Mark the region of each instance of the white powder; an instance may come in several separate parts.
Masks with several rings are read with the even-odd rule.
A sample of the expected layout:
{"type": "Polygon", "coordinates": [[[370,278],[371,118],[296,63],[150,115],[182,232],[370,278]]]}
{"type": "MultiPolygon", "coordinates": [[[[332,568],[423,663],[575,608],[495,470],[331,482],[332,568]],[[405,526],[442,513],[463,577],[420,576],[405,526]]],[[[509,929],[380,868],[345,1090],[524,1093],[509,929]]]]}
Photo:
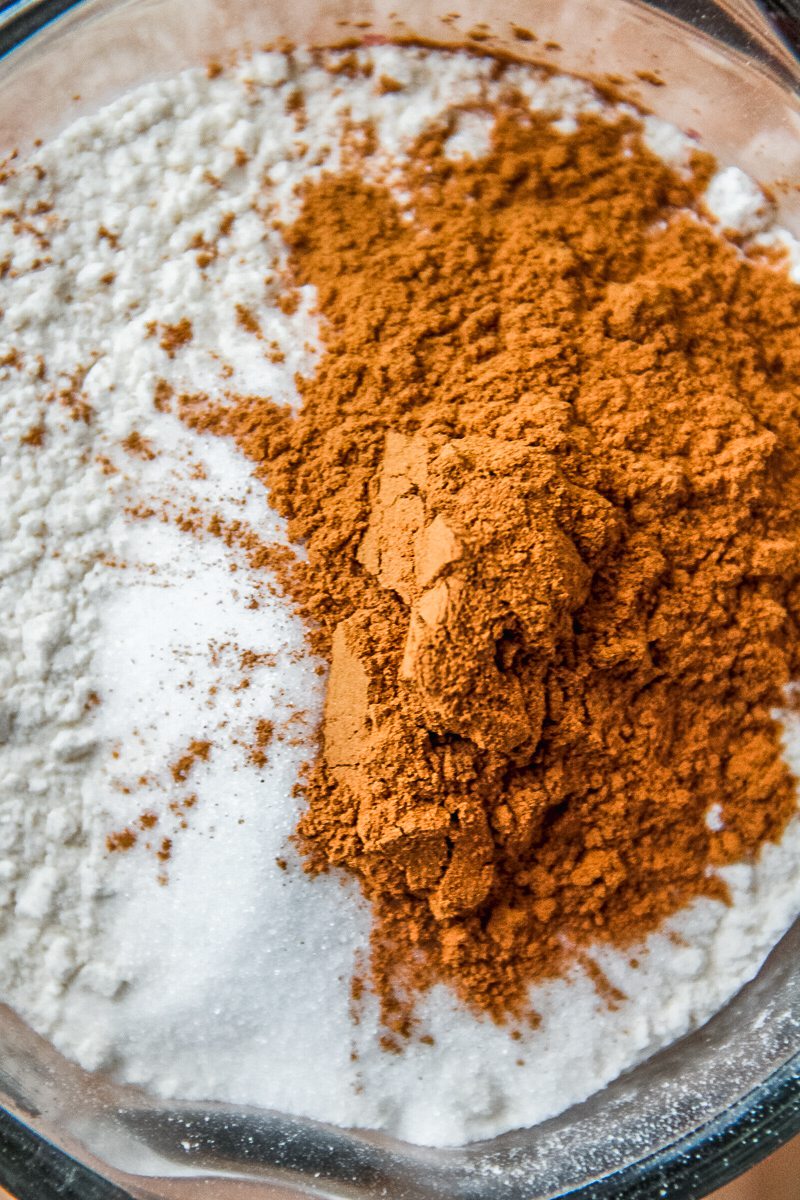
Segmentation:
{"type": "MultiPolygon", "coordinates": [[[[159,1094],[259,1105],[438,1145],[484,1137],[555,1114],[710,1015],[746,980],[800,909],[800,821],[752,867],[727,868],[734,906],[698,901],[637,950],[638,968],[614,951],[597,952],[599,965],[629,999],[610,1012],[582,972],[531,993],[543,1024],[519,1041],[460,1010],[443,987],[424,999],[420,1014],[434,1045],[413,1044],[401,1057],[381,1052],[375,1005],[367,998],[358,1026],[350,1018],[350,980],[367,943],[370,915],[350,880],[305,878],[288,844],[300,801],[292,793],[319,717],[324,679],[306,649],[302,625],[235,544],[190,533],[175,519],[194,510],[242,522],[267,542],[285,539],[283,526],[233,446],[191,432],[152,405],[157,380],[214,396],[230,386],[296,405],[295,373],[312,369],[318,345],[310,288],[293,316],[277,308],[283,242],[257,211],[269,202],[285,220],[297,213],[296,184],[338,163],[340,126],[348,113],[375,121],[380,159],[388,165],[446,107],[496,97],[490,59],[381,47],[363,52],[375,69],[406,86],[381,96],[370,78],[338,79],[307,58],[261,54],[215,80],[196,70],[146,86],[71,126],[1,187],[0,260],[5,262],[0,379],[0,476],[2,480],[0,579],[0,995],[67,1055],[159,1094]],[[194,336],[170,356],[161,344],[164,328],[189,317],[194,336]],[[249,753],[261,717],[276,727],[262,766],[249,753]],[[286,101],[298,85],[305,96],[306,126],[300,131],[286,101]],[[176,765],[193,741],[211,743],[180,777],[176,765]],[[261,324],[260,340],[237,321],[236,305],[245,305],[261,324]],[[136,845],[108,854],[107,835],[135,831],[136,845]],[[121,445],[134,431],[151,446],[144,457],[121,445]],[[92,406],[91,423],[80,420],[80,403],[92,406]]],[[[764,196],[731,167],[712,180],[706,203],[720,224],[781,244],[800,262],[797,244],[783,231],[767,230],[764,196]]],[[[581,111],[616,115],[583,81],[514,67],[510,74],[530,103],[568,131],[581,111]]],[[[447,147],[452,157],[484,153],[487,118],[464,110],[447,147]]],[[[680,168],[694,143],[669,125],[647,118],[647,144],[680,168]]],[[[786,747],[800,769],[800,736],[786,747]]]]}
{"type": "Polygon", "coordinates": [[[717,172],[710,182],[705,197],[707,206],[722,227],[746,234],[752,234],[763,231],[770,219],[770,206],[764,194],[755,182],[736,166],[730,166],[717,172]]]}

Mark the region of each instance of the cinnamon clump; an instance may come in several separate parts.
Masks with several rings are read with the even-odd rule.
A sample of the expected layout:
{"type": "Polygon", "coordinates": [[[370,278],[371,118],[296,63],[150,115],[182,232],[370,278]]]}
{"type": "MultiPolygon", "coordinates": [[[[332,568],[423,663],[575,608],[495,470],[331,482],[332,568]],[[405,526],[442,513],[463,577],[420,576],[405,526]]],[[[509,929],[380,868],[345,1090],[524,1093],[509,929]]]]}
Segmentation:
{"type": "Polygon", "coordinates": [[[409,1032],[415,993],[443,980],[469,1005],[498,1019],[527,1017],[529,984],[564,971],[597,941],[629,946],[696,896],[728,896],[713,867],[754,856],[765,841],[778,839],[798,804],[773,711],[800,670],[800,292],[781,273],[750,261],[698,219],[699,195],[713,164],[699,157],[687,179],[646,150],[633,118],[610,124],[588,115],[567,135],[511,95],[498,107],[491,149],[484,159],[447,160],[447,123],[422,135],[399,184],[408,208],[356,166],[306,185],[300,218],[287,230],[292,286],[315,285],[324,322],[325,351],[313,377],[299,381],[303,404],[297,415],[254,396],[189,414],[193,424],[236,439],[308,557],[296,570],[295,590],[330,666],[321,750],[304,783],[306,806],[296,835],[310,872],[339,868],[356,876],[373,907],[372,978],[393,1034],[409,1032]]]}

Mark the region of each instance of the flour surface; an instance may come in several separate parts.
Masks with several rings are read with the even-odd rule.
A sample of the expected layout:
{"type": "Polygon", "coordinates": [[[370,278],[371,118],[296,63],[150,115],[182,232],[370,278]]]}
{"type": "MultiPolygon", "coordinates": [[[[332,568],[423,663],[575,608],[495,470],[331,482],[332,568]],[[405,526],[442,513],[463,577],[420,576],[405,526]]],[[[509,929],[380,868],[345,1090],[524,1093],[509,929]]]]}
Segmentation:
{"type": "MultiPolygon", "coordinates": [[[[373,73],[348,78],[308,55],[259,54],[214,78],[196,70],[141,87],[71,126],[0,184],[3,311],[0,340],[0,997],[72,1059],[163,1096],[259,1105],[347,1126],[378,1128],[419,1143],[455,1144],[541,1121],[591,1094],[624,1070],[711,1015],[750,977],[800,909],[800,821],[754,865],[727,868],[733,907],[700,900],[630,957],[605,951],[594,957],[627,999],[612,1012],[584,974],[533,990],[532,1003],[543,1024],[520,1039],[459,1009],[443,988],[423,1000],[420,1030],[434,1038],[393,1056],[380,1050],[376,1008],[368,996],[353,1022],[351,980],[365,960],[370,912],[349,881],[306,878],[289,841],[298,813],[297,781],[314,748],[325,676],[275,578],[253,568],[237,527],[270,544],[287,544],[283,524],[233,445],[192,432],[153,402],[162,387],[217,397],[234,388],[297,406],[296,374],[312,371],[320,348],[313,293],[305,288],[293,314],[278,306],[285,247],[273,221],[297,215],[297,185],[339,165],[345,121],[374,121],[378,166],[391,168],[426,125],[456,106],[449,155],[484,154],[491,124],[479,106],[499,94],[490,59],[386,46],[358,52],[373,73]],[[381,76],[403,84],[401,92],[377,88],[381,76]],[[260,756],[260,722],[271,724],[260,756]]],[[[718,225],[784,248],[795,272],[800,255],[791,235],[771,227],[767,199],[741,171],[725,167],[710,184],[706,206],[718,225]]],[[[568,131],[582,111],[613,119],[627,106],[610,106],[582,81],[514,67],[509,74],[530,103],[568,131]]],[[[663,122],[645,119],[647,145],[681,169],[694,146],[691,139],[663,122]]],[[[800,738],[789,725],[787,752],[800,771],[800,738]]]]}

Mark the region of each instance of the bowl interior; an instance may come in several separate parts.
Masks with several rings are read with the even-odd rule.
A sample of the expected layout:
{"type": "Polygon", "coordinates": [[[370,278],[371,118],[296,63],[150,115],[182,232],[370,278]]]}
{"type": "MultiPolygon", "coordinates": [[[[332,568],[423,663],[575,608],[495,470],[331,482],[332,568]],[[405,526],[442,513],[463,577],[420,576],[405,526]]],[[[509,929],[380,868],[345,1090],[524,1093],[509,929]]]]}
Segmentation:
{"type": "MultiPolygon", "coordinates": [[[[0,1008],[0,1101],[29,1127],[141,1197],[196,1196],[197,1178],[215,1176],[213,1196],[391,1196],[396,1200],[505,1196],[510,1200],[578,1194],[610,1196],[672,1194],[660,1190],[666,1183],[682,1196],[701,1195],[800,1125],[797,1078],[800,1052],[800,924],[787,934],[754,981],[705,1027],[655,1056],[585,1103],[536,1128],[456,1150],[425,1150],[376,1135],[338,1130],[275,1113],[205,1105],[157,1104],[142,1093],[87,1074],[63,1059],[10,1012],[0,1008]],[[694,1168],[692,1154],[705,1146],[703,1165],[694,1168]]],[[[26,145],[136,84],[245,46],[278,40],[330,44],[355,35],[417,36],[446,42],[460,39],[479,21],[488,21],[494,38],[480,44],[588,74],[625,76],[630,96],[699,137],[723,161],[733,161],[772,186],[784,223],[800,234],[800,70],[743,1],[738,19],[735,5],[688,4],[693,26],[683,21],[680,4],[665,11],[631,0],[494,0],[490,12],[480,0],[464,0],[458,20],[445,20],[453,0],[407,0],[396,17],[392,0],[84,0],[66,8],[64,3],[32,5],[0,32],[0,149],[26,145]],[[655,88],[635,78],[634,71],[658,72],[668,86],[655,88]],[[532,30],[538,40],[521,42],[510,32],[514,23],[532,30]]]]}

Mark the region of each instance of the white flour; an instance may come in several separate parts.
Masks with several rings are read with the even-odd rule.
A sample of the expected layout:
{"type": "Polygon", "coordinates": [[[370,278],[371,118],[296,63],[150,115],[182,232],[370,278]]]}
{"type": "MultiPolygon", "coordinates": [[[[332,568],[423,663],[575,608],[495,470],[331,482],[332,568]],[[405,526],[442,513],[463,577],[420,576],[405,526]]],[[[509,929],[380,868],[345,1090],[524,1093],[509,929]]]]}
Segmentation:
{"type": "MultiPolygon", "coordinates": [[[[296,404],[295,372],[312,368],[317,337],[310,293],[291,317],[276,307],[283,242],[256,210],[268,200],[285,220],[295,214],[297,182],[338,162],[338,137],[346,112],[375,120],[381,154],[391,160],[447,105],[495,95],[490,60],[382,47],[363,52],[374,64],[374,77],[342,80],[306,60],[265,53],[212,80],[199,70],[148,85],[70,127],[1,187],[0,258],[4,268],[0,357],[0,530],[0,995],[66,1055],[164,1095],[261,1105],[341,1124],[381,1128],[415,1141],[444,1145],[487,1136],[554,1115],[711,1014],[751,975],[800,908],[800,822],[754,865],[726,869],[736,905],[699,901],[671,923],[686,945],[660,931],[639,954],[639,970],[611,951],[594,956],[629,1000],[610,1012],[583,975],[537,989],[532,1001],[544,1022],[520,1042],[459,1010],[442,988],[423,1002],[423,1025],[436,1044],[414,1044],[400,1057],[379,1050],[376,1009],[368,1002],[357,1027],[350,1018],[350,979],[368,936],[369,914],[350,882],[305,879],[287,843],[300,802],[291,795],[320,711],[323,679],[305,648],[303,627],[236,546],[187,532],[176,519],[195,510],[244,521],[267,542],[286,537],[246,462],[224,442],[192,433],[152,404],[157,380],[213,395],[230,386],[296,404]],[[256,724],[265,717],[275,725],[264,763],[252,761],[256,724]],[[301,132],[286,101],[299,84],[307,122],[301,132]],[[169,329],[188,317],[192,338],[170,351],[169,329]],[[246,305],[261,325],[260,341],[237,318],[236,305],[246,305]],[[408,85],[380,96],[374,81],[384,73],[408,85]],[[133,847],[109,854],[107,836],[136,836],[133,847]],[[129,513],[138,506],[158,510],[146,520],[129,513]]],[[[798,249],[788,234],[769,229],[768,205],[750,180],[730,168],[713,180],[707,201],[720,223],[798,249]]],[[[567,130],[580,110],[613,114],[585,83],[514,68],[520,89],[567,130]]],[[[693,143],[664,122],[647,118],[645,136],[653,149],[680,166],[693,143]]],[[[450,142],[450,154],[480,153],[486,144],[486,119],[465,114],[450,142]]],[[[800,736],[788,747],[800,770],[800,736]]]]}

